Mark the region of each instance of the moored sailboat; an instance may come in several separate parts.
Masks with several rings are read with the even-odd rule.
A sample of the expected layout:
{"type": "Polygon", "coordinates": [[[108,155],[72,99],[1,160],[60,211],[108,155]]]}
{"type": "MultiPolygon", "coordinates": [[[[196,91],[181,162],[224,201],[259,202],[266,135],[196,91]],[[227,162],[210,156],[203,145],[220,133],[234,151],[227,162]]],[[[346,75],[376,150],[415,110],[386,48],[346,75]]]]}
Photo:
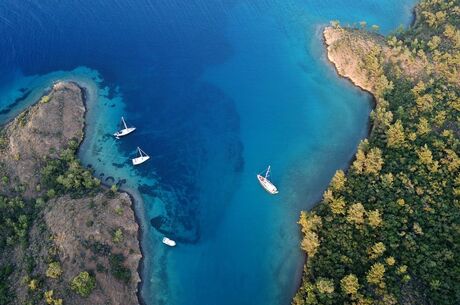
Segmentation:
{"type": "Polygon", "coordinates": [[[140,149],[140,147],[137,147],[139,153],[139,157],[137,157],[133,159],[132,160],[133,165],[138,165],[143,163],[147,161],[150,157],[145,152],[140,149]]]}
{"type": "Polygon", "coordinates": [[[278,193],[277,187],[268,179],[269,177],[271,167],[269,165],[263,177],[260,173],[259,175],[258,173],[257,178],[258,179],[262,187],[268,192],[273,195],[278,193]]]}
{"type": "Polygon", "coordinates": [[[122,123],[124,128],[120,130],[115,133],[114,132],[114,136],[118,139],[123,136],[125,136],[131,133],[137,129],[134,127],[128,127],[124,119],[124,117],[121,117],[122,123]]]}

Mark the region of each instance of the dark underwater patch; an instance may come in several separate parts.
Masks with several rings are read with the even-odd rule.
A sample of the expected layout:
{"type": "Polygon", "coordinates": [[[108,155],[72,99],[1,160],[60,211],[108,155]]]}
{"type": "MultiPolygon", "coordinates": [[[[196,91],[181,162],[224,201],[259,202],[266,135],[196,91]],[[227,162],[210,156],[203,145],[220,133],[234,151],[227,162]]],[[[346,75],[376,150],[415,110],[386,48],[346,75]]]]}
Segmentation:
{"type": "MultiPolygon", "coordinates": [[[[26,91],[22,96],[15,99],[13,103],[10,104],[6,107],[4,109],[0,110],[0,115],[3,115],[8,113],[12,110],[19,104],[23,101],[29,96],[32,91],[30,90],[28,91],[26,91]]],[[[23,92],[22,89],[24,88],[21,88],[21,92],[23,92]]]]}
{"type": "Polygon", "coordinates": [[[113,167],[117,168],[121,168],[124,167],[124,164],[120,163],[111,163],[113,167]]]}

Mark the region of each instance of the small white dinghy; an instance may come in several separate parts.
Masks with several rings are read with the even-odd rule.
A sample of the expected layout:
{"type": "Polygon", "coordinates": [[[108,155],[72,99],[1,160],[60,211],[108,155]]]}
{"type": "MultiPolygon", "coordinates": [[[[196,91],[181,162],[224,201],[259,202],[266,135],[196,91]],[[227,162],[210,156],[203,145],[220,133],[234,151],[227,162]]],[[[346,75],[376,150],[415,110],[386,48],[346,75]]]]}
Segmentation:
{"type": "Polygon", "coordinates": [[[128,127],[124,119],[124,117],[121,118],[123,125],[124,128],[120,130],[115,133],[114,132],[114,136],[118,139],[123,136],[125,136],[131,133],[137,129],[134,127],[128,127]]]}
{"type": "Polygon", "coordinates": [[[176,246],[176,242],[175,241],[168,238],[167,237],[163,237],[162,242],[167,245],[171,247],[172,247],[176,246]]]}
{"type": "Polygon", "coordinates": [[[263,177],[261,174],[257,174],[257,178],[264,189],[271,194],[273,194],[273,195],[278,193],[278,191],[275,185],[268,179],[270,172],[270,167],[269,165],[263,177]]]}
{"type": "Polygon", "coordinates": [[[132,159],[133,166],[134,165],[139,165],[147,161],[150,157],[145,152],[140,149],[140,147],[137,147],[138,151],[140,156],[136,158],[132,159]]]}

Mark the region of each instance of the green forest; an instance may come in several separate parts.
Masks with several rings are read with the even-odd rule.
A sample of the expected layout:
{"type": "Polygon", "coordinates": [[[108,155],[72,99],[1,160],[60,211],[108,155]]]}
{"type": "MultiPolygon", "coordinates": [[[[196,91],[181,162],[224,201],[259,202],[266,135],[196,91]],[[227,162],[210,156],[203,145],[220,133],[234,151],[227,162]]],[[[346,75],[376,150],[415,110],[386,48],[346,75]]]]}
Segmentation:
{"type": "MultiPolygon", "coordinates": [[[[360,143],[356,155],[347,172],[340,170],[336,172],[320,203],[311,212],[302,212],[299,221],[303,235],[301,247],[307,254],[301,286],[293,301],[292,305],[317,304],[460,304],[460,125],[460,1],[422,0],[417,6],[415,23],[408,29],[399,29],[385,38],[385,47],[415,62],[423,63],[422,70],[409,76],[396,64],[385,60],[382,47],[364,55],[365,71],[379,81],[374,93],[376,104],[371,114],[372,129],[368,138],[360,143]]],[[[346,31],[362,32],[366,36],[365,29],[345,28],[346,31]]],[[[336,21],[333,26],[340,27],[336,21]]]]}

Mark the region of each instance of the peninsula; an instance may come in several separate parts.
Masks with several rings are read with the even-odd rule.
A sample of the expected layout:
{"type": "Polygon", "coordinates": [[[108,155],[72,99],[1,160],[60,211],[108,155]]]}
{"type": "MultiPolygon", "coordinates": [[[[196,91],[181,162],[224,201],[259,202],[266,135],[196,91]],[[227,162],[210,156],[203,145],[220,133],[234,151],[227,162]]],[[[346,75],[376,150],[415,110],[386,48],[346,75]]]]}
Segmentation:
{"type": "Polygon", "coordinates": [[[30,107],[0,130],[0,304],[118,304],[122,305],[139,304],[137,292],[140,280],[138,268],[141,257],[138,235],[139,226],[136,222],[132,202],[128,194],[101,186],[99,180],[93,177],[90,170],[82,166],[76,157],[76,152],[83,138],[85,123],[85,91],[73,82],[58,82],[34,105],[30,107]]]}
{"type": "Polygon", "coordinates": [[[319,204],[310,212],[302,212],[299,223],[303,233],[302,247],[307,256],[301,286],[293,301],[294,305],[317,304],[460,304],[460,298],[460,124],[460,7],[458,1],[422,0],[416,7],[414,24],[409,29],[397,31],[385,37],[367,30],[363,21],[360,27],[341,27],[338,22],[324,29],[324,40],[327,47],[327,55],[339,74],[374,96],[375,108],[371,114],[371,131],[368,138],[362,141],[348,171],[337,171],[319,204]]]}

